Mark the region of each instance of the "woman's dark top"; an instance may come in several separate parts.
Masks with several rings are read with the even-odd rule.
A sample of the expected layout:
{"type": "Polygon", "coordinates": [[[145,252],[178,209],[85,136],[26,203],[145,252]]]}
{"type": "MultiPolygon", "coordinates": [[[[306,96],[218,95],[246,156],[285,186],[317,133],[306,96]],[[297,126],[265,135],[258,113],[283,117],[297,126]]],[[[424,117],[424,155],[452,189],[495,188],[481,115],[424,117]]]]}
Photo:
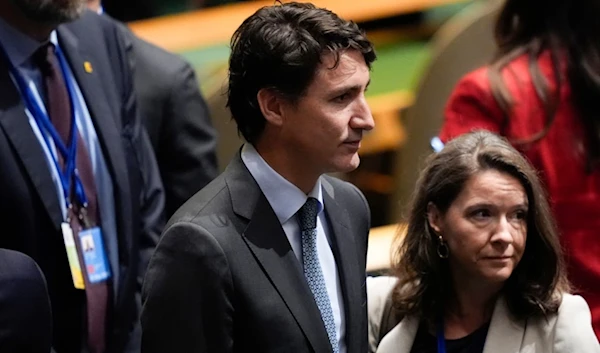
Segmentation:
{"type": "MultiPolygon", "coordinates": [[[[472,333],[462,338],[450,340],[446,339],[446,353],[482,353],[486,339],[489,326],[489,321],[472,333]]],[[[411,349],[411,353],[437,353],[437,337],[429,332],[428,325],[423,322],[419,327],[413,345],[411,349]]]]}

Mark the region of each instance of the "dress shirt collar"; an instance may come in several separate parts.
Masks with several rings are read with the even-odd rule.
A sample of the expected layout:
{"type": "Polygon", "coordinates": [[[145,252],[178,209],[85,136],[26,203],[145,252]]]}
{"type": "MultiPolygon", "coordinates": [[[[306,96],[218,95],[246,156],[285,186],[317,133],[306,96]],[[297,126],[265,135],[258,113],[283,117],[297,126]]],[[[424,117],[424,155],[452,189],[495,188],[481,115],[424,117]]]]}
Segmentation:
{"type": "Polygon", "coordinates": [[[243,147],[241,153],[242,160],[254,178],[273,209],[281,224],[285,223],[293,217],[304,204],[308,197],[313,197],[319,201],[319,213],[324,209],[321,184],[321,179],[319,178],[316,183],[311,192],[307,195],[297,187],[279,174],[262,158],[253,145],[246,143],[243,147]]]}
{"type": "MultiPolygon", "coordinates": [[[[12,63],[16,67],[20,67],[26,64],[31,57],[44,43],[36,40],[21,32],[7,23],[2,19],[0,17],[0,42],[2,46],[12,63]]],[[[50,35],[50,40],[56,47],[58,44],[58,40],[56,30],[53,30],[50,35]]]]}

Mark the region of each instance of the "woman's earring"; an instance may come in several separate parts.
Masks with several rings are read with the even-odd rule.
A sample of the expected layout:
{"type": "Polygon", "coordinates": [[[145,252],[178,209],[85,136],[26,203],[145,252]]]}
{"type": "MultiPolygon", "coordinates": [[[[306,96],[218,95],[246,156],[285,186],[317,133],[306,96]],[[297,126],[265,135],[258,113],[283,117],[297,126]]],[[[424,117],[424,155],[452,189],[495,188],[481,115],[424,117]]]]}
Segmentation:
{"type": "Polygon", "coordinates": [[[449,249],[446,242],[443,240],[442,236],[438,234],[439,243],[437,248],[437,252],[438,256],[442,259],[447,259],[449,256],[449,249]]]}

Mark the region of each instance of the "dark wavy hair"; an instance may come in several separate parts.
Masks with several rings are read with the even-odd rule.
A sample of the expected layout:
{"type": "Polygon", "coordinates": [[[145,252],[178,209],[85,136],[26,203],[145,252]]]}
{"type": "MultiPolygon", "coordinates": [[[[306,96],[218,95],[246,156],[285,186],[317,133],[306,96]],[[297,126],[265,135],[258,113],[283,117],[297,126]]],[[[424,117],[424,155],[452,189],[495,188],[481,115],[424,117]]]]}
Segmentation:
{"type": "Polygon", "coordinates": [[[376,56],[372,44],[354,22],[343,20],[331,11],[316,7],[309,3],[292,3],[263,7],[244,21],[231,38],[231,53],[229,61],[229,83],[227,104],[238,127],[238,131],[249,143],[254,143],[261,135],[266,123],[257,101],[257,93],[264,88],[272,89],[291,101],[296,102],[303,94],[313,79],[324,53],[333,53],[335,61],[332,69],[338,66],[340,52],[349,49],[360,50],[369,69],[376,56]]]}
{"type": "Polygon", "coordinates": [[[547,119],[544,129],[525,139],[511,142],[516,145],[530,144],[543,138],[548,132],[554,120],[559,100],[560,89],[566,80],[570,86],[575,106],[584,125],[587,135],[588,151],[587,160],[588,172],[600,158],[600,108],[597,104],[600,100],[600,37],[600,2],[596,0],[507,0],[496,23],[495,35],[498,48],[498,52],[490,67],[489,74],[493,96],[508,117],[514,102],[503,81],[501,72],[511,61],[522,55],[527,55],[532,82],[543,106],[547,119]],[[538,57],[548,50],[552,58],[554,78],[558,88],[552,91],[537,62],[538,57]],[[561,71],[561,67],[566,69],[566,78],[561,71]]]}
{"type": "Polygon", "coordinates": [[[505,139],[486,131],[476,131],[459,137],[449,142],[440,153],[431,155],[428,159],[418,181],[409,216],[407,232],[400,245],[394,252],[393,269],[399,280],[393,294],[393,302],[399,317],[418,315],[432,324],[454,293],[447,261],[437,255],[438,240],[429,224],[427,214],[428,203],[432,203],[444,214],[463,189],[466,182],[477,173],[487,170],[495,170],[506,173],[519,180],[526,192],[529,204],[526,245],[522,259],[504,285],[503,293],[510,311],[516,319],[524,319],[533,315],[544,315],[557,312],[563,293],[569,290],[557,230],[541,183],[534,169],[519,152],[510,145],[505,139]]]}

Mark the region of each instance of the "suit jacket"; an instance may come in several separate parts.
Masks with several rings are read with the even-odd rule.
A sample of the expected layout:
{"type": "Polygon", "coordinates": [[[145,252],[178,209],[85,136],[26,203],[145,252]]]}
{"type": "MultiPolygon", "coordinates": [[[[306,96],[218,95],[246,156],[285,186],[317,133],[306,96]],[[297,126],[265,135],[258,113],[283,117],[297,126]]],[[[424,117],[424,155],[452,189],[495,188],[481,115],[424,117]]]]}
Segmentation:
{"type": "Polygon", "coordinates": [[[179,56],[164,50],[137,37],[125,25],[118,23],[122,29],[130,63],[134,71],[134,84],[140,115],[148,133],[158,164],[165,190],[165,212],[167,220],[188,199],[214,179],[218,174],[216,151],[217,143],[216,131],[213,127],[207,105],[199,90],[199,85],[193,68],[179,56]]]}
{"type": "MultiPolygon", "coordinates": [[[[492,316],[485,343],[483,353],[574,353],[600,353],[600,346],[592,328],[590,311],[583,297],[567,294],[563,294],[562,302],[557,313],[545,317],[530,318],[524,321],[518,321],[513,319],[503,298],[497,300],[492,316]]],[[[387,331],[384,318],[394,309],[386,303],[397,281],[382,277],[368,283],[370,337],[384,336],[376,347],[376,353],[410,353],[416,335],[419,327],[420,318],[413,316],[405,317],[385,335],[379,335],[379,330],[387,331]]]]}
{"type": "Polygon", "coordinates": [[[26,255],[12,250],[0,249],[0,351],[8,353],[50,353],[52,338],[52,316],[49,297],[44,276],[40,269],[32,258],[26,255]]]}
{"type": "MultiPolygon", "coordinates": [[[[488,332],[483,353],[545,353],[549,352],[560,353],[600,353],[600,346],[591,326],[591,317],[589,309],[584,299],[579,296],[564,294],[563,300],[558,313],[545,318],[533,318],[523,322],[513,320],[503,299],[497,301],[488,332]]],[[[409,353],[419,326],[419,318],[413,317],[408,317],[403,320],[383,338],[376,352],[381,353],[409,353]]]]}
{"type": "MultiPolygon", "coordinates": [[[[169,222],[149,266],[143,289],[144,298],[142,352],[294,352],[330,352],[331,348],[319,311],[304,277],[302,269],[272,208],[242,161],[239,152],[223,173],[180,208],[169,222]]],[[[344,301],[348,353],[364,353],[367,348],[367,337],[365,275],[367,240],[370,224],[369,208],[362,194],[353,185],[324,175],[322,184],[325,209],[332,232],[332,250],[337,263],[344,301]]]]}
{"type": "MultiPolygon", "coordinates": [[[[569,83],[565,80],[558,91],[550,52],[544,52],[538,59],[539,70],[547,82],[552,93],[549,98],[555,102],[557,108],[551,128],[543,138],[535,143],[515,145],[528,159],[539,172],[548,191],[549,197],[561,235],[561,241],[566,253],[569,280],[590,305],[596,334],[600,338],[600,260],[596,250],[600,244],[597,234],[600,227],[600,168],[596,167],[589,172],[586,163],[586,132],[579,114],[574,104],[574,98],[569,83]]],[[[474,129],[484,129],[501,134],[511,141],[525,140],[542,131],[546,124],[547,118],[533,83],[533,79],[529,71],[529,59],[525,56],[520,56],[509,63],[502,72],[502,77],[508,90],[514,99],[514,106],[508,116],[501,110],[491,91],[487,67],[481,68],[467,75],[459,82],[451,96],[445,112],[445,120],[439,137],[444,141],[474,129]]],[[[566,77],[565,65],[559,65],[562,76],[566,77]]]]}
{"type": "MultiPolygon", "coordinates": [[[[112,304],[113,309],[109,316],[107,351],[122,352],[129,341],[133,350],[139,350],[139,342],[131,335],[138,320],[142,272],[162,230],[164,197],[154,156],[137,114],[133,92],[131,75],[120,35],[113,23],[91,12],[86,12],[80,19],[68,24],[60,25],[57,30],[58,38],[87,104],[113,182],[118,240],[118,263],[111,263],[113,278],[112,304]],[[91,62],[92,72],[85,72],[84,61],[91,62]]],[[[85,299],[85,292],[74,289],[60,228],[63,219],[57,193],[42,149],[29,124],[20,94],[10,78],[7,63],[0,59],[0,177],[0,222],[3,228],[0,246],[23,252],[32,257],[45,273],[54,314],[53,346],[57,353],[80,352],[85,299]]],[[[109,248],[108,253],[117,251],[109,248]]]]}

